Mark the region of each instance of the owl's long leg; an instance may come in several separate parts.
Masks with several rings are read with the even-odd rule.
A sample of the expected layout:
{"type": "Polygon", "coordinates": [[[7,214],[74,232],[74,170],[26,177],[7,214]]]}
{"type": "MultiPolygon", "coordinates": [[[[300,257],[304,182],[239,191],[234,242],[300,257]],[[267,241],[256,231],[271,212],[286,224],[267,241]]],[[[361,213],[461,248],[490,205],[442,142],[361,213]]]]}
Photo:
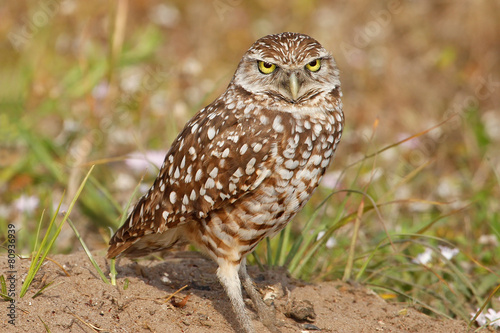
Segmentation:
{"type": "Polygon", "coordinates": [[[265,304],[261,296],[257,290],[252,280],[248,274],[246,268],[246,258],[244,258],[241,263],[239,270],[239,273],[242,280],[242,284],[245,290],[253,301],[254,305],[257,310],[259,317],[261,321],[271,332],[276,333],[281,331],[275,326],[276,322],[275,311],[274,307],[270,307],[265,304]]]}
{"type": "Polygon", "coordinates": [[[246,311],[241,289],[241,283],[238,274],[239,266],[229,262],[223,261],[219,263],[219,267],[217,270],[217,275],[227,294],[230,300],[239,322],[245,333],[255,333],[249,317],[246,311]]]}

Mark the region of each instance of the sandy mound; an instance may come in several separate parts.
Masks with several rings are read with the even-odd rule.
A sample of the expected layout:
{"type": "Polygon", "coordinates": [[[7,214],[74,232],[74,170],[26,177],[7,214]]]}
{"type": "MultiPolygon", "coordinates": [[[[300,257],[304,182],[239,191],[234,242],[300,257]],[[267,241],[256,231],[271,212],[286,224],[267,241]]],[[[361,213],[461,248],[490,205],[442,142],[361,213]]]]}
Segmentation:
{"type": "MultiPolygon", "coordinates": [[[[124,258],[119,262],[117,286],[108,285],[101,281],[84,253],[53,256],[54,260],[64,266],[70,276],[66,276],[62,269],[52,262],[46,262],[34,281],[33,286],[24,298],[16,302],[17,309],[16,328],[9,324],[6,309],[8,303],[0,302],[1,332],[45,332],[44,322],[52,332],[233,332],[238,327],[227,298],[215,275],[216,265],[195,253],[181,252],[172,255],[163,261],[142,260],[136,263],[124,258]],[[33,300],[34,293],[45,284],[52,281],[54,286],[33,300]],[[177,294],[174,298],[166,302],[166,298],[185,285],[189,286],[177,294]]],[[[262,272],[256,267],[250,267],[249,272],[269,302],[274,302],[283,333],[308,331],[339,332],[467,332],[466,322],[433,319],[407,306],[387,303],[367,288],[339,282],[325,282],[313,286],[290,278],[281,270],[262,272]],[[301,318],[301,321],[289,317],[301,318]]],[[[16,266],[18,275],[17,288],[18,293],[30,261],[17,259],[16,266]]],[[[255,328],[259,332],[267,332],[264,326],[254,319],[255,328]]],[[[7,268],[7,258],[3,255],[0,259],[0,267],[7,268]]],[[[98,258],[98,264],[108,272],[104,258],[98,258]]],[[[247,308],[252,309],[250,300],[247,308]]]]}

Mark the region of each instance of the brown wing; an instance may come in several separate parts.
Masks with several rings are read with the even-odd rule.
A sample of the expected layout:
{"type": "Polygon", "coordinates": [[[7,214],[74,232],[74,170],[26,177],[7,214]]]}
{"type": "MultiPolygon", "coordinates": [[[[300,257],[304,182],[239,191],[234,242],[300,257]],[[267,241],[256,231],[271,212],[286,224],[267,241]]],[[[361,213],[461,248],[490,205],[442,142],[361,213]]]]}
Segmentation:
{"type": "MultiPolygon", "coordinates": [[[[150,190],[137,203],[124,224],[111,239],[107,257],[113,258],[126,250],[128,255],[134,255],[131,246],[145,236],[153,240],[158,239],[157,234],[163,233],[189,221],[205,217],[211,211],[232,203],[250,191],[254,190],[264,179],[270,176],[270,169],[263,166],[262,162],[266,164],[270,163],[270,153],[278,139],[276,134],[270,135],[270,126],[263,126],[262,121],[253,117],[237,117],[234,112],[228,112],[222,101],[218,100],[214,104],[199,112],[186,126],[174,142],[167,155],[158,176],[150,190]]],[[[162,245],[152,243],[141,247],[144,251],[135,254],[140,255],[169,247],[180,237],[172,234],[161,238],[162,245]]]]}

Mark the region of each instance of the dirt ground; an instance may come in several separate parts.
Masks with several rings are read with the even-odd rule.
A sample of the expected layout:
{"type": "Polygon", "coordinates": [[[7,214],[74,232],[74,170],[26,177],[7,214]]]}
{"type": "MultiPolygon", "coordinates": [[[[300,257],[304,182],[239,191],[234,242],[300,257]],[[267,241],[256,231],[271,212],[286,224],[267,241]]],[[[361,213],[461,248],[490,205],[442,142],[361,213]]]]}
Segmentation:
{"type": "MultiPolygon", "coordinates": [[[[8,325],[7,302],[0,302],[0,332],[46,332],[44,324],[53,332],[235,332],[238,327],[228,300],[215,275],[216,264],[192,252],[179,252],[172,254],[163,261],[155,260],[142,260],[135,262],[125,259],[119,261],[117,287],[102,282],[84,253],[77,253],[69,255],[57,255],[51,258],[64,267],[69,276],[53,262],[47,261],[34,280],[33,286],[24,298],[17,300],[16,326],[8,325]],[[41,295],[33,299],[35,292],[45,284],[52,281],[52,286],[41,295]],[[168,297],[185,285],[189,286],[167,301],[168,297]]],[[[292,332],[467,332],[467,323],[460,321],[435,319],[419,312],[407,305],[399,305],[388,303],[366,288],[337,281],[311,285],[290,278],[281,270],[260,271],[257,267],[250,267],[249,272],[263,294],[266,301],[274,304],[281,331],[285,333],[292,332]]],[[[21,281],[26,275],[30,260],[17,259],[16,266],[18,275],[17,292],[21,287],[21,281]]],[[[253,321],[257,332],[268,332],[255,317],[253,321]]],[[[103,258],[98,258],[98,263],[108,274],[109,268],[103,258]]],[[[3,271],[7,264],[7,256],[1,256],[0,263],[3,271]]],[[[248,308],[255,315],[248,300],[248,308]]]]}

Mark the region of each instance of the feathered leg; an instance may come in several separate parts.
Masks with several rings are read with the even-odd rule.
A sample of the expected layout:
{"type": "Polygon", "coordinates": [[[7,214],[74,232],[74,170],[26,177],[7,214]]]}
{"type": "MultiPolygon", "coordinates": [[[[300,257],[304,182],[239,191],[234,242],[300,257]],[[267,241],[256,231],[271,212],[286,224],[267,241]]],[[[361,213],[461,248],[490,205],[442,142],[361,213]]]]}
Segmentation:
{"type": "Polygon", "coordinates": [[[246,311],[241,289],[241,283],[238,274],[238,270],[240,269],[240,265],[235,265],[234,263],[224,262],[220,262],[217,271],[217,275],[227,294],[231,302],[234,311],[241,326],[245,333],[253,333],[255,332],[246,311]]]}

